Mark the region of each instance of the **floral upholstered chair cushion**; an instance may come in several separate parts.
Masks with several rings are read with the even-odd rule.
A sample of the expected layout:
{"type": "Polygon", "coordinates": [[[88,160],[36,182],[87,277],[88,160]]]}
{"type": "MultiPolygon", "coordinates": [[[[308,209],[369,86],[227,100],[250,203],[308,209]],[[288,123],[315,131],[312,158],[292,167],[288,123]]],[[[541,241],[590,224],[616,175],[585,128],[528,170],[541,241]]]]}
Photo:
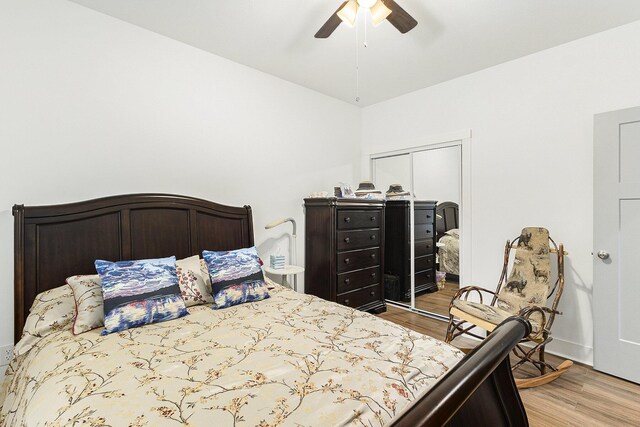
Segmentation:
{"type": "Polygon", "coordinates": [[[102,326],[104,325],[104,317],[103,296],[100,278],[98,275],[78,275],[67,278],[67,283],[72,288],[75,305],[76,314],[72,330],[73,334],[77,335],[102,326]]]}
{"type": "Polygon", "coordinates": [[[14,349],[14,355],[19,356],[29,351],[38,341],[52,333],[65,330],[71,329],[75,313],[75,305],[72,291],[70,285],[64,285],[41,293],[37,295],[26,320],[21,339],[16,345],[14,349]]]}
{"type": "Polygon", "coordinates": [[[230,251],[215,252],[211,251],[203,251],[203,257],[207,265],[213,289],[215,309],[223,308],[247,302],[258,301],[269,297],[268,288],[265,282],[260,260],[255,247],[230,251]]]}
{"type": "Polygon", "coordinates": [[[175,319],[188,314],[180,289],[176,272],[176,261],[174,256],[166,258],[112,262],[100,260],[94,262],[101,281],[104,300],[105,328],[102,335],[137,327],[147,324],[175,319]]]}

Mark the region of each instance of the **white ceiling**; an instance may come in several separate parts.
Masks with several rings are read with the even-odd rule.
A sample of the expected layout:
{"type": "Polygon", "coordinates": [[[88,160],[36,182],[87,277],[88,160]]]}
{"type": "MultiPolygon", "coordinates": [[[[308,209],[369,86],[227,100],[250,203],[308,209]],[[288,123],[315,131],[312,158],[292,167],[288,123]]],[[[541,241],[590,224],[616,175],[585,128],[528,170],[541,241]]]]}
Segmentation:
{"type": "Polygon", "coordinates": [[[640,19],[640,0],[396,0],[400,5],[418,20],[418,27],[403,36],[386,21],[376,28],[368,24],[367,49],[362,46],[364,35],[364,19],[359,19],[359,89],[360,103],[356,103],[356,31],[342,24],[328,40],[314,39],[314,34],[343,1],[336,0],[70,0],[85,6],[234,61],[360,106],[369,105],[601,31],[640,19]]]}

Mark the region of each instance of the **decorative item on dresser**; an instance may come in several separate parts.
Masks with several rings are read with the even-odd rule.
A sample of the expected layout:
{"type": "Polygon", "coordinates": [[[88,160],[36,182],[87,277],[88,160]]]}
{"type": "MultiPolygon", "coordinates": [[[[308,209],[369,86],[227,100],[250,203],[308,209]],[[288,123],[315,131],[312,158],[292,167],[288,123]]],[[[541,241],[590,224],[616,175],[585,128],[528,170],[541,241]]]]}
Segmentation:
{"type": "Polygon", "coordinates": [[[385,202],[381,200],[366,200],[350,198],[341,199],[333,197],[329,198],[305,198],[306,221],[305,240],[305,292],[322,298],[365,311],[382,312],[386,310],[383,293],[384,215],[385,202]]]}
{"type": "MultiPolygon", "coordinates": [[[[385,216],[385,250],[384,254],[385,266],[385,273],[398,277],[401,290],[400,294],[402,299],[411,300],[411,263],[410,238],[411,234],[410,200],[387,200],[385,216]]],[[[435,213],[436,201],[414,201],[415,217],[415,294],[437,291],[435,273],[435,213]]]]}
{"type": "Polygon", "coordinates": [[[294,218],[289,217],[287,218],[281,218],[273,221],[265,226],[265,229],[270,229],[287,222],[291,222],[293,227],[292,238],[292,249],[290,249],[290,263],[279,269],[273,268],[271,265],[263,267],[264,271],[270,274],[278,274],[282,276],[282,284],[288,287],[287,276],[292,275],[293,277],[293,289],[297,292],[297,274],[304,272],[304,268],[297,265],[297,225],[294,218]]]}

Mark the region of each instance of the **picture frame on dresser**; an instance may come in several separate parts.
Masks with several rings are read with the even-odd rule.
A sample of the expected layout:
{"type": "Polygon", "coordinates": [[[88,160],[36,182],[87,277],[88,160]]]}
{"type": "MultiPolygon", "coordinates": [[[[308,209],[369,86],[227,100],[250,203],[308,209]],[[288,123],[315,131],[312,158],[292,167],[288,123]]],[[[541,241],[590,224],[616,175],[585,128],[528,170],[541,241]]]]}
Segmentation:
{"type": "Polygon", "coordinates": [[[384,297],[385,200],[375,200],[329,197],[327,198],[304,198],[305,214],[305,293],[315,295],[324,299],[365,311],[380,313],[386,311],[386,303],[384,297]]]}

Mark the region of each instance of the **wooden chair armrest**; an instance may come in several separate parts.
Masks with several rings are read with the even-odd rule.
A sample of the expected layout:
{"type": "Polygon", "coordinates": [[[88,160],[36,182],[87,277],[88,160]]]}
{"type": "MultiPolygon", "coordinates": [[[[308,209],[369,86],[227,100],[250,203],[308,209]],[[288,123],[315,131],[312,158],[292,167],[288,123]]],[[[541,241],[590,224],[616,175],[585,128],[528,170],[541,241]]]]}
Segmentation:
{"type": "Polygon", "coordinates": [[[554,310],[545,306],[546,307],[540,307],[542,310],[550,314],[564,315],[562,314],[564,313],[557,310],[554,310]]]}
{"type": "Polygon", "coordinates": [[[464,297],[465,302],[468,298],[468,295],[472,292],[476,292],[479,296],[481,305],[483,302],[483,291],[490,294],[495,295],[495,292],[493,292],[484,288],[479,287],[475,286],[468,286],[458,290],[454,295],[450,304],[450,310],[453,305],[453,301],[457,299],[461,299],[464,297]]]}
{"type": "Polygon", "coordinates": [[[522,317],[531,323],[530,319],[533,314],[538,312],[541,317],[541,321],[539,323],[539,329],[533,333],[533,331],[529,334],[528,339],[532,341],[538,340],[542,337],[544,333],[547,320],[545,313],[546,312],[552,311],[546,307],[534,306],[529,306],[521,309],[518,314],[519,317],[522,317]]]}

